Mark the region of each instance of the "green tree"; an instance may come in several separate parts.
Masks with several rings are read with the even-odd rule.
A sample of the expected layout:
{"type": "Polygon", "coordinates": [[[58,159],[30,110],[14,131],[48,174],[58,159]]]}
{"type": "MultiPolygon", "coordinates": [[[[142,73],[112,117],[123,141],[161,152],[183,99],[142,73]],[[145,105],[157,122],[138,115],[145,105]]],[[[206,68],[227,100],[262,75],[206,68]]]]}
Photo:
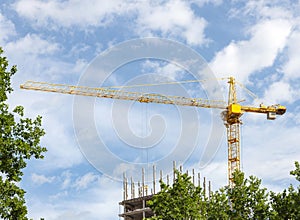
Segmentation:
{"type": "MultiPolygon", "coordinates": [[[[291,185],[287,188],[289,189],[284,189],[282,193],[277,193],[271,192],[271,203],[273,210],[273,214],[272,219],[291,219],[295,220],[300,219],[300,186],[296,189],[291,185]]],[[[295,161],[295,170],[290,172],[291,175],[295,176],[295,177],[300,183],[300,169],[299,162],[295,161]]]]}
{"type": "Polygon", "coordinates": [[[261,180],[255,177],[251,176],[247,180],[244,176],[244,173],[237,171],[234,174],[234,185],[232,188],[227,186],[220,189],[212,193],[209,198],[205,197],[203,189],[199,187],[194,186],[187,174],[182,174],[176,171],[177,178],[176,179],[172,186],[167,185],[161,181],[161,186],[162,190],[147,203],[156,215],[150,219],[210,219],[269,219],[271,214],[270,205],[268,201],[268,194],[266,189],[261,187],[261,180]]]}
{"type": "Polygon", "coordinates": [[[230,187],[226,186],[213,193],[212,194],[208,202],[207,215],[207,219],[268,219],[270,215],[270,206],[268,202],[268,194],[265,188],[261,188],[261,180],[255,177],[251,176],[248,179],[244,177],[244,173],[237,171],[233,174],[234,187],[230,187]]]}
{"type": "MultiPolygon", "coordinates": [[[[218,219],[230,219],[234,220],[253,219],[287,219],[296,220],[300,219],[300,185],[296,190],[292,185],[281,193],[267,192],[267,189],[261,186],[261,180],[256,177],[252,176],[245,178],[244,173],[236,170],[233,175],[233,187],[225,186],[214,192],[207,199],[202,188],[194,186],[187,174],[182,174],[176,171],[176,179],[172,186],[167,185],[161,181],[161,190],[153,199],[147,203],[157,216],[148,219],[154,220],[163,219],[165,220],[178,219],[182,220],[187,219],[209,219],[213,220],[218,219]]],[[[300,169],[299,162],[295,162],[296,169],[289,173],[295,177],[300,182],[300,169]]]]}
{"type": "Polygon", "coordinates": [[[156,215],[148,219],[155,220],[162,219],[166,220],[181,219],[179,220],[201,219],[205,219],[206,207],[206,199],[203,192],[202,188],[194,185],[191,181],[191,177],[176,170],[175,172],[176,178],[172,186],[167,185],[161,181],[161,190],[158,194],[154,195],[153,199],[147,202],[149,206],[156,215]]]}
{"type": "Polygon", "coordinates": [[[245,178],[243,173],[237,170],[234,174],[234,187],[230,188],[231,187],[226,187],[226,194],[228,195],[230,208],[229,211],[229,215],[230,219],[268,219],[270,215],[270,206],[268,200],[268,196],[267,189],[261,187],[261,180],[254,176],[250,176],[249,179],[245,178]]]}
{"type": "Polygon", "coordinates": [[[291,171],[290,174],[294,176],[295,176],[296,180],[298,180],[300,183],[300,165],[298,161],[295,161],[295,170],[291,171]]]}
{"type": "Polygon", "coordinates": [[[229,213],[230,207],[227,194],[226,193],[226,189],[224,188],[222,188],[216,191],[211,194],[210,199],[207,204],[207,218],[208,220],[225,219],[229,219],[229,213]]]}
{"type": "Polygon", "coordinates": [[[12,66],[8,71],[9,65],[7,59],[3,54],[2,48],[0,48],[0,189],[1,193],[0,202],[0,218],[5,219],[26,219],[27,210],[24,197],[25,191],[18,186],[18,182],[20,182],[23,174],[22,169],[26,167],[27,161],[33,157],[37,159],[43,158],[42,153],[46,151],[46,148],[40,146],[40,138],[45,134],[43,129],[41,127],[41,115],[34,119],[26,118],[24,116],[24,110],[22,106],[15,107],[12,112],[9,111],[9,107],[7,103],[8,96],[13,90],[11,86],[11,77],[15,74],[17,70],[16,66],[12,66]]]}

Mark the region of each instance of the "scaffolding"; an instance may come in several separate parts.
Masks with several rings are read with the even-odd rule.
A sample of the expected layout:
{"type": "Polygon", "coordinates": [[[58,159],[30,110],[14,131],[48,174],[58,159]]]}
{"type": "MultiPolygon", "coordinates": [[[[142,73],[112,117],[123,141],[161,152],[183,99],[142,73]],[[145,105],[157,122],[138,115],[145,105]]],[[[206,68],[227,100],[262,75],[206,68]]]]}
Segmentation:
{"type": "MultiPolygon", "coordinates": [[[[177,163],[173,162],[173,176],[168,174],[164,176],[162,170],[160,170],[159,175],[159,179],[156,179],[156,168],[153,164],[152,171],[152,182],[145,182],[145,168],[142,169],[142,174],[141,181],[135,182],[132,177],[128,178],[124,172],[123,177],[123,201],[119,202],[120,210],[124,210],[118,215],[125,220],[142,220],[146,218],[152,217],[154,214],[150,207],[146,204],[158,192],[155,190],[160,189],[159,181],[164,181],[168,185],[173,184],[176,177],[176,164],[177,163]]],[[[208,186],[206,186],[206,179],[207,178],[203,177],[202,186],[201,185],[201,177],[200,172],[196,173],[194,168],[190,173],[187,169],[186,172],[191,178],[193,184],[195,185],[203,187],[204,193],[209,198],[211,194],[211,181],[208,181],[208,186]]],[[[183,171],[183,167],[184,166],[180,165],[178,170],[182,173],[183,171]]]]}

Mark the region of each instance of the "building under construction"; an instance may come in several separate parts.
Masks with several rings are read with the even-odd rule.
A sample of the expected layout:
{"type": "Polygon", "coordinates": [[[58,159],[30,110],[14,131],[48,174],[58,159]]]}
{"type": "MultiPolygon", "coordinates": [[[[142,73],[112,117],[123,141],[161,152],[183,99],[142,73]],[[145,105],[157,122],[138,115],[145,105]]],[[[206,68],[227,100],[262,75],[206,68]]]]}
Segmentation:
{"type": "MultiPolygon", "coordinates": [[[[151,209],[147,205],[147,201],[151,200],[154,195],[160,190],[160,186],[159,181],[164,181],[168,185],[173,184],[176,177],[176,165],[173,161],[173,175],[168,174],[164,175],[161,169],[159,172],[159,179],[156,178],[156,168],[157,167],[153,166],[152,173],[153,178],[151,182],[145,182],[145,169],[142,169],[141,181],[134,182],[133,177],[127,178],[125,173],[123,179],[123,200],[119,204],[121,207],[119,217],[121,217],[125,220],[141,220],[145,218],[148,218],[154,215],[151,209]]],[[[192,181],[194,185],[201,186],[201,176],[199,172],[197,174],[193,168],[191,172],[185,171],[190,176],[192,181]]],[[[203,177],[202,186],[205,192],[207,191],[206,189],[208,188],[208,197],[211,192],[211,183],[212,182],[208,181],[208,187],[206,187],[206,179],[207,178],[203,177]]],[[[183,167],[179,165],[179,170],[182,174],[183,170],[183,167]]]]}

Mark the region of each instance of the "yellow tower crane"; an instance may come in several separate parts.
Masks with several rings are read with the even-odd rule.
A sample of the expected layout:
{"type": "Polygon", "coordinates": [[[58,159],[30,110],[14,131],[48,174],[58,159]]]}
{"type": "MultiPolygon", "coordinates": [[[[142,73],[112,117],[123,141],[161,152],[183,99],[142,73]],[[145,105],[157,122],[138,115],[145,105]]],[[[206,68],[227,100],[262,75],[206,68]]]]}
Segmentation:
{"type": "MultiPolygon", "coordinates": [[[[240,170],[240,130],[241,120],[240,118],[244,112],[262,113],[267,115],[267,119],[272,120],[276,119],[276,115],[283,115],[286,111],[286,107],[278,104],[269,106],[260,105],[259,107],[245,106],[239,104],[236,94],[236,82],[233,76],[228,78],[229,87],[228,102],[227,104],[223,101],[200,99],[202,98],[190,98],[178,96],[173,96],[157,94],[149,94],[141,92],[137,92],[125,91],[110,87],[95,88],[83,86],[79,86],[60,84],[55,84],[43,82],[27,81],[19,87],[23,89],[70,94],[77,95],[90,96],[102,98],[107,98],[137,101],[144,103],[156,103],[198,107],[223,109],[222,118],[227,130],[228,154],[228,177],[229,185],[233,186],[233,172],[236,170],[240,170]]],[[[131,86],[124,86],[127,87],[131,87],[142,86],[140,85],[135,85],[131,86]]],[[[149,85],[147,84],[143,86],[149,85]]]]}

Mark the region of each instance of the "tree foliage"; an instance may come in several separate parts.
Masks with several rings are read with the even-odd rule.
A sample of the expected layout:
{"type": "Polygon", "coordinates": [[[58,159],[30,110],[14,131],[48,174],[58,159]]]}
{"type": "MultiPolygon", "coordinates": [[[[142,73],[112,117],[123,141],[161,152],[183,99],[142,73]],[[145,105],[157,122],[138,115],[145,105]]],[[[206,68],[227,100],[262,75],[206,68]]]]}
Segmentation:
{"type": "MultiPolygon", "coordinates": [[[[154,195],[152,200],[148,204],[156,215],[149,219],[178,219],[182,220],[191,219],[234,219],[238,220],[247,219],[272,219],[276,220],[283,219],[300,219],[300,185],[296,190],[292,185],[281,193],[268,192],[267,189],[261,186],[261,180],[256,177],[252,176],[245,178],[244,173],[237,171],[233,174],[234,187],[225,186],[216,191],[211,193],[207,198],[205,195],[204,190],[199,187],[194,186],[187,175],[176,171],[176,179],[172,186],[167,185],[161,181],[161,190],[158,194],[154,195]]],[[[300,172],[299,162],[295,163],[296,169],[290,173],[295,176],[299,182],[300,172]]]]}
{"type": "Polygon", "coordinates": [[[295,176],[296,180],[298,180],[300,183],[300,165],[298,161],[295,161],[295,170],[291,171],[290,174],[294,176],[295,176]]]}
{"type": "Polygon", "coordinates": [[[266,191],[266,189],[261,187],[261,180],[255,177],[251,176],[247,180],[244,176],[244,173],[236,171],[233,176],[234,185],[235,186],[231,188],[227,186],[222,188],[215,192],[210,196],[210,199],[207,203],[208,207],[207,218],[210,219],[264,219],[270,215],[270,208],[267,202],[268,200],[268,194],[266,191]]]}
{"type": "MultiPolygon", "coordinates": [[[[271,204],[273,211],[273,219],[300,219],[300,186],[296,189],[291,185],[287,188],[289,189],[284,189],[282,193],[277,193],[271,192],[271,204]]],[[[299,162],[295,161],[295,170],[290,172],[291,175],[295,176],[295,177],[300,183],[300,169],[299,162]]]]}
{"type": "Polygon", "coordinates": [[[261,180],[251,175],[247,180],[244,176],[244,173],[240,172],[234,172],[234,187],[230,188],[226,186],[226,195],[228,195],[228,201],[230,205],[229,213],[230,219],[264,219],[268,217],[270,212],[268,202],[267,204],[268,198],[267,189],[261,187],[261,180]]]}
{"type": "Polygon", "coordinates": [[[154,196],[153,200],[149,201],[148,204],[157,215],[149,219],[155,220],[162,219],[167,220],[180,219],[184,220],[193,219],[200,219],[203,214],[206,211],[204,193],[201,187],[195,185],[191,182],[191,178],[187,174],[183,174],[176,170],[175,170],[176,178],[173,183],[172,187],[166,184],[161,181],[161,192],[154,196]]]}
{"type": "Polygon", "coordinates": [[[13,90],[11,86],[11,78],[17,71],[16,66],[12,66],[8,71],[9,65],[6,57],[2,55],[4,51],[0,47],[0,189],[1,193],[0,202],[0,217],[3,219],[26,219],[27,210],[24,197],[25,191],[16,184],[20,182],[23,174],[22,169],[26,167],[27,161],[33,157],[37,159],[43,158],[42,153],[46,151],[46,148],[40,146],[40,138],[45,134],[43,129],[41,127],[41,115],[34,119],[26,118],[24,116],[24,108],[20,106],[15,107],[11,113],[7,102],[8,96],[13,90]]]}

